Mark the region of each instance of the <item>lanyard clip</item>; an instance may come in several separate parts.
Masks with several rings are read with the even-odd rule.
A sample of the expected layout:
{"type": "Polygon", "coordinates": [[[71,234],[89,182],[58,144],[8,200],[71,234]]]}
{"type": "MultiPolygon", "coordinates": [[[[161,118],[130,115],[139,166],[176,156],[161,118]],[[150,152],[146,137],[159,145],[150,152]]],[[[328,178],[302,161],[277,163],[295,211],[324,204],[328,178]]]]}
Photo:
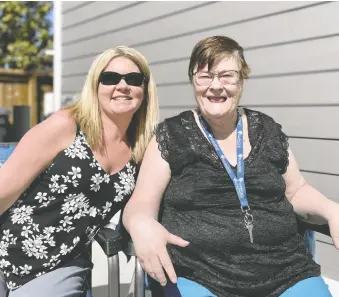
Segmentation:
{"type": "Polygon", "coordinates": [[[246,206],[241,206],[241,209],[243,213],[245,213],[244,217],[244,221],[246,226],[253,225],[253,215],[248,211],[250,211],[250,207],[248,205],[246,206]]]}
{"type": "Polygon", "coordinates": [[[247,212],[251,209],[250,208],[247,204],[247,206],[241,206],[241,211],[247,213],[249,213],[247,212]]]}

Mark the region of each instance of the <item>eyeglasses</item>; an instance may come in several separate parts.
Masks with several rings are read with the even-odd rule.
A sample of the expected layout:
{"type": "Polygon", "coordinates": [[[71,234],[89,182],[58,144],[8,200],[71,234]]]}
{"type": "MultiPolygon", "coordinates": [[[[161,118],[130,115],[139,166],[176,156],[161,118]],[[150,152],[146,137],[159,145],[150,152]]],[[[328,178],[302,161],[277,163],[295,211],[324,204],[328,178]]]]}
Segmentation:
{"type": "Polygon", "coordinates": [[[204,86],[209,86],[211,85],[213,81],[215,76],[217,76],[219,80],[222,85],[234,85],[238,83],[240,79],[240,75],[238,71],[234,70],[230,70],[228,71],[224,71],[217,73],[219,74],[214,74],[210,72],[196,72],[192,75],[195,75],[195,81],[197,85],[204,86]]]}
{"type": "Polygon", "coordinates": [[[124,79],[127,84],[131,86],[141,86],[146,80],[145,76],[141,73],[135,72],[128,73],[123,75],[119,73],[107,71],[100,74],[99,81],[101,83],[104,85],[116,85],[122,80],[120,79],[124,79]]]}

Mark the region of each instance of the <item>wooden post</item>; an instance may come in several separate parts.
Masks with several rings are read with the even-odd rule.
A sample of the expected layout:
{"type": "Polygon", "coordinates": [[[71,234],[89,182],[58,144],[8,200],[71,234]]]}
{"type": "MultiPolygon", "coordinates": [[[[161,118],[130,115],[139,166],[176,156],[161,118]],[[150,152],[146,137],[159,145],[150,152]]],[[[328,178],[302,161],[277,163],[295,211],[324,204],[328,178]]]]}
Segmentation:
{"type": "Polygon", "coordinates": [[[28,85],[28,104],[31,108],[31,115],[30,126],[32,127],[37,124],[37,81],[37,77],[35,73],[33,73],[29,76],[28,85]]]}
{"type": "MultiPolygon", "coordinates": [[[[30,127],[31,127],[37,124],[39,120],[38,113],[42,109],[38,107],[38,97],[42,92],[38,90],[39,86],[39,78],[43,77],[47,79],[45,79],[43,85],[50,86],[52,89],[53,81],[53,73],[45,71],[41,71],[27,72],[23,70],[19,69],[4,69],[0,68],[0,105],[8,108],[13,111],[13,105],[26,105],[30,106],[31,113],[30,122],[30,127]]],[[[9,119],[12,121],[12,114],[9,119]]]]}

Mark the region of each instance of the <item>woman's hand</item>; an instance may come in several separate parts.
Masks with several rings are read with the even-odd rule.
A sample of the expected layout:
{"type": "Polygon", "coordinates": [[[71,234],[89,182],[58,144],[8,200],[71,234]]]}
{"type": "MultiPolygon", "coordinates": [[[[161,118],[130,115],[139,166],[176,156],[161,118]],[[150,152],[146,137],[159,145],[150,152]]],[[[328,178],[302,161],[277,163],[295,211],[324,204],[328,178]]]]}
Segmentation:
{"type": "Polygon", "coordinates": [[[170,280],[175,284],[177,280],[177,277],[166,247],[167,244],[173,244],[181,247],[185,247],[190,243],[181,238],[168,232],[162,225],[153,218],[144,218],[139,220],[138,224],[130,228],[130,232],[136,253],[140,263],[148,274],[155,280],[160,282],[162,286],[166,285],[167,280],[163,270],[165,270],[170,280]]]}

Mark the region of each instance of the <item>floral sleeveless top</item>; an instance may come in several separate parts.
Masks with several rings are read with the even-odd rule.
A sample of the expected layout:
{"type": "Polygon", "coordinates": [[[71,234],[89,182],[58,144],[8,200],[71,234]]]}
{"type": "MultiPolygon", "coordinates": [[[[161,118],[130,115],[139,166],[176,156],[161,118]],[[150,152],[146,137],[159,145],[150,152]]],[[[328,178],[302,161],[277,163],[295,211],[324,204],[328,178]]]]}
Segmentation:
{"type": "Polygon", "coordinates": [[[130,197],[134,188],[137,174],[137,165],[131,160],[118,173],[110,175],[106,173],[96,160],[81,130],[78,129],[75,139],[70,146],[58,154],[48,168],[40,174],[10,209],[5,212],[0,218],[0,268],[3,272],[6,279],[6,283],[9,290],[14,290],[31,280],[63,265],[82,253],[86,248],[100,228],[107,224],[114,214],[122,208],[130,197]]]}

